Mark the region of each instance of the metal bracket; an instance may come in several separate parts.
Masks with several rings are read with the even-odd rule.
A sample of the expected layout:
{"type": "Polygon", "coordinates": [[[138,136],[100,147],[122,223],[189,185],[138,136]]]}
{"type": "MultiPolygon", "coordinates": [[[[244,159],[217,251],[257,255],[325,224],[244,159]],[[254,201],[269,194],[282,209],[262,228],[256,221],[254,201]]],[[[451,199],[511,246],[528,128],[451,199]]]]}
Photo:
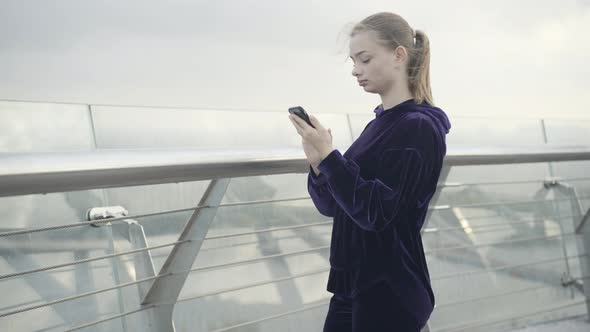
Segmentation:
{"type": "MultiPolygon", "coordinates": [[[[86,215],[86,219],[89,221],[97,220],[101,220],[120,217],[128,215],[128,211],[121,206],[110,206],[106,207],[97,207],[88,209],[86,215]]],[[[96,224],[90,224],[95,227],[98,227],[106,225],[110,225],[112,223],[98,223],[96,224]]]]}
{"type": "Polygon", "coordinates": [[[573,285],[579,292],[583,293],[584,291],[583,283],[579,280],[573,278],[565,273],[564,273],[561,278],[561,283],[563,287],[568,287],[573,285]]]}
{"type": "Polygon", "coordinates": [[[562,178],[560,177],[546,177],[543,183],[543,185],[545,189],[549,189],[560,184],[561,184],[562,178]]]}

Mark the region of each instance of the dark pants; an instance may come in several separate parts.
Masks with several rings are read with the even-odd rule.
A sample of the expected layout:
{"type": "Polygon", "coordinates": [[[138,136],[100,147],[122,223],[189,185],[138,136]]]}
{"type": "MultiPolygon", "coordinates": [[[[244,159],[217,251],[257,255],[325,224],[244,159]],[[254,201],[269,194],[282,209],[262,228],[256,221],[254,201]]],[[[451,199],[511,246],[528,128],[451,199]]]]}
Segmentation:
{"type": "Polygon", "coordinates": [[[324,325],[323,332],[420,332],[420,328],[413,317],[402,307],[400,301],[394,294],[388,284],[384,281],[380,281],[369,288],[365,289],[354,298],[347,298],[334,294],[331,298],[327,316],[324,325]]]}

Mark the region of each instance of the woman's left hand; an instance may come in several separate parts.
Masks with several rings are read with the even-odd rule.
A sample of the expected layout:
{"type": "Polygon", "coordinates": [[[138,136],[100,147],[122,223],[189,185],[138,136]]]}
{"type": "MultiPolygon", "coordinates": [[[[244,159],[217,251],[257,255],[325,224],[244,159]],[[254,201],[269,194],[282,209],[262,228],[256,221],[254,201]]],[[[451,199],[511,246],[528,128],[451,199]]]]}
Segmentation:
{"type": "Polygon", "coordinates": [[[333,151],[332,138],[331,129],[326,129],[313,115],[309,115],[310,120],[315,128],[310,126],[302,119],[295,115],[289,114],[290,119],[298,133],[302,138],[302,143],[308,159],[312,167],[317,167],[321,161],[333,151]],[[310,156],[305,147],[307,145],[311,145],[319,154],[319,160],[315,160],[314,156],[310,156]]]}

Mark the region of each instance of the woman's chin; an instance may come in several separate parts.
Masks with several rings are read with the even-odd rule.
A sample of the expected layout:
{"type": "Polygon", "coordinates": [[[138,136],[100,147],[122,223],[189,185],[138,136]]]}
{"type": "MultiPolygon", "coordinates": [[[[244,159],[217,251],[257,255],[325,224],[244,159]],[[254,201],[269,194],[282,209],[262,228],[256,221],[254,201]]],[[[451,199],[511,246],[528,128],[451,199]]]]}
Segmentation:
{"type": "Polygon", "coordinates": [[[363,87],[362,85],[363,90],[366,92],[372,93],[376,93],[376,91],[369,86],[368,85],[364,85],[363,87]]]}

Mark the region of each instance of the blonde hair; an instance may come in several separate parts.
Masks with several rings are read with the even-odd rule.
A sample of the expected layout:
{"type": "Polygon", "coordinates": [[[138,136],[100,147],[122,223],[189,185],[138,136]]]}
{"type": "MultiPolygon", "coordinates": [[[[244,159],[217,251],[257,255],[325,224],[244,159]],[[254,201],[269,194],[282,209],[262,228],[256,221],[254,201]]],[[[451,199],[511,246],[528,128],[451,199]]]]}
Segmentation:
{"type": "Polygon", "coordinates": [[[408,85],[415,102],[419,104],[425,102],[434,106],[430,82],[430,50],[429,39],[422,30],[413,30],[404,18],[396,14],[388,12],[380,12],[367,17],[353,27],[349,35],[352,38],[356,33],[367,31],[375,31],[381,44],[394,50],[399,46],[403,46],[408,52],[407,74],[408,78],[408,85]]]}

